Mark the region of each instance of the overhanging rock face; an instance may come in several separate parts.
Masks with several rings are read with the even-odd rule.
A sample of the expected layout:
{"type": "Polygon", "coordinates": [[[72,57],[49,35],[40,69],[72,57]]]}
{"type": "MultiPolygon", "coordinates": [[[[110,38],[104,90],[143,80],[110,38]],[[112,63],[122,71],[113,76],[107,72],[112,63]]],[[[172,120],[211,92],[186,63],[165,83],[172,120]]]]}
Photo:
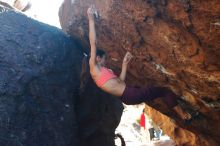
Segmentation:
{"type": "MultiPolygon", "coordinates": [[[[135,56],[129,68],[128,83],[143,86],[147,84],[154,84],[169,87],[190,104],[190,108],[194,110],[198,110],[201,114],[200,118],[193,121],[191,125],[184,125],[180,122],[178,125],[187,130],[191,131],[195,136],[194,143],[190,143],[190,137],[188,140],[188,145],[216,145],[220,142],[219,137],[220,125],[219,127],[220,117],[220,63],[219,59],[220,55],[220,17],[220,4],[218,0],[203,1],[197,0],[193,1],[187,0],[178,1],[174,0],[128,0],[124,1],[112,0],[107,0],[103,1],[97,0],[65,0],[60,9],[59,15],[62,28],[69,34],[75,37],[84,44],[84,48],[89,48],[88,39],[88,23],[86,11],[91,4],[95,4],[99,13],[99,17],[96,23],[98,47],[103,48],[109,55],[109,60],[108,64],[118,72],[120,69],[122,60],[125,52],[129,50],[135,56]]],[[[166,132],[177,141],[179,140],[173,133],[166,132]]],[[[162,120],[162,114],[157,118],[162,120]]],[[[156,107],[162,112],[162,108],[156,107]]],[[[187,140],[182,144],[187,144],[187,140]]],[[[183,105],[183,108],[189,108],[183,105]]]]}

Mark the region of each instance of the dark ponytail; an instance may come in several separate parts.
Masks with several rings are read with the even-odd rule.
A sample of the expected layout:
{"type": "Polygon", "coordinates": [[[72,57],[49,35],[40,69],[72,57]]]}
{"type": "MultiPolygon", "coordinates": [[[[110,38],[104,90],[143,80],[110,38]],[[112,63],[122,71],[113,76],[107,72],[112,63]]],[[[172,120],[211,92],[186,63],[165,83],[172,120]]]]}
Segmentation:
{"type": "Polygon", "coordinates": [[[81,95],[83,92],[84,92],[86,84],[87,84],[90,74],[89,69],[89,59],[85,53],[82,61],[82,67],[80,77],[80,87],[79,89],[81,95]]]}
{"type": "MultiPolygon", "coordinates": [[[[79,93],[82,94],[84,92],[86,84],[87,84],[90,77],[90,73],[89,62],[89,54],[88,56],[85,52],[84,55],[82,62],[82,67],[80,77],[80,84],[79,93]]],[[[102,50],[98,48],[96,51],[96,56],[98,56],[102,58],[105,54],[106,55],[105,51],[102,50]]]]}

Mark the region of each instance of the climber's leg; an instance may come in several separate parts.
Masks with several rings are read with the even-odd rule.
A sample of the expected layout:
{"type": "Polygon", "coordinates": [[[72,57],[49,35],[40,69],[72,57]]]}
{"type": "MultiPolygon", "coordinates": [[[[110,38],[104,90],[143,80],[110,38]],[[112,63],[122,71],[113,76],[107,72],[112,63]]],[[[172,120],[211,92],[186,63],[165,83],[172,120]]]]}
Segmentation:
{"type": "Polygon", "coordinates": [[[128,86],[126,86],[125,90],[121,98],[122,102],[126,104],[131,105],[139,104],[143,102],[148,102],[152,101],[157,98],[162,97],[163,100],[169,108],[174,110],[180,117],[182,119],[187,120],[191,118],[190,114],[182,110],[182,109],[178,104],[177,100],[179,97],[171,90],[165,87],[148,87],[140,88],[128,86]]]}
{"type": "Polygon", "coordinates": [[[156,98],[163,97],[164,102],[166,103],[169,108],[172,108],[178,104],[177,101],[177,97],[172,91],[167,88],[163,87],[148,87],[140,88],[128,86],[126,86],[125,91],[124,91],[122,96],[121,99],[125,104],[131,105],[135,104],[139,104],[142,102],[147,102],[155,100],[156,98]]]}

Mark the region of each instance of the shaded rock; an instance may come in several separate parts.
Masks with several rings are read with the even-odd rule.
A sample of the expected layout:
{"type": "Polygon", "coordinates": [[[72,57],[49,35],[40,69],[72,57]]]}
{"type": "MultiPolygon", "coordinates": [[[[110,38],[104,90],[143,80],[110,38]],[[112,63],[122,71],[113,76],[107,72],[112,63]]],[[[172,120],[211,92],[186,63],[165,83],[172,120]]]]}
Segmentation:
{"type": "Polygon", "coordinates": [[[120,121],[123,109],[123,107],[121,101],[115,97],[109,95],[100,90],[95,84],[90,76],[89,77],[89,78],[84,91],[81,95],[79,100],[77,103],[77,108],[76,108],[79,127],[79,133],[81,144],[81,146],[96,146],[100,145],[107,146],[115,146],[115,130],[117,127],[120,121]]]}
{"type": "MultiPolygon", "coordinates": [[[[65,0],[60,9],[59,13],[61,25],[64,31],[81,41],[85,48],[89,48],[88,39],[88,23],[86,11],[91,4],[95,4],[99,12],[100,17],[96,21],[98,47],[104,49],[109,55],[109,60],[108,65],[117,72],[120,71],[122,59],[126,51],[131,51],[135,57],[129,68],[128,79],[127,83],[143,86],[149,84],[153,84],[163,86],[167,86],[178,94],[182,96],[183,102],[181,102],[183,109],[190,112],[197,110],[201,113],[199,118],[187,126],[181,121],[177,120],[178,126],[182,127],[182,133],[189,131],[196,135],[194,144],[189,142],[183,142],[187,145],[194,145],[200,141],[207,141],[200,143],[204,145],[218,145],[219,141],[220,101],[220,67],[218,59],[220,56],[220,28],[219,26],[220,4],[218,0],[204,1],[194,0],[176,1],[172,0],[166,1],[154,0],[143,1],[139,0],[135,1],[130,0],[126,1],[106,0],[107,1],[91,0],[65,0]]],[[[175,115],[165,108],[160,107],[158,103],[148,103],[170,117],[176,119],[175,115]]],[[[181,141],[172,133],[167,130],[166,131],[177,143],[181,145],[181,141]]],[[[162,119],[162,115],[158,113],[158,119],[162,119]]],[[[187,141],[191,141],[190,137],[187,141]]]]}
{"type": "Polygon", "coordinates": [[[64,34],[62,31],[56,28],[33,20],[21,14],[0,6],[0,78],[0,145],[5,146],[41,146],[45,145],[50,146],[75,146],[79,145],[78,129],[77,118],[75,112],[75,106],[78,95],[79,77],[81,69],[81,60],[83,55],[81,50],[76,45],[72,39],[64,34]]]}
{"type": "MultiPolygon", "coordinates": [[[[182,145],[197,146],[202,145],[200,146],[208,145],[206,146],[212,145],[216,145],[216,142],[214,141],[209,137],[210,138],[208,142],[207,139],[206,141],[207,137],[205,138],[194,133],[190,131],[188,131],[178,126],[178,125],[175,120],[170,119],[170,118],[165,115],[160,114],[160,113],[151,107],[147,106],[146,106],[145,110],[147,114],[151,117],[154,122],[158,125],[168,134],[172,136],[172,139],[174,139],[177,145],[182,145]],[[158,116],[159,115],[161,116],[158,116]]],[[[166,145],[170,145],[172,144],[168,144],[166,145]]]]}
{"type": "Polygon", "coordinates": [[[40,146],[44,145],[51,146],[81,146],[86,145],[95,146],[99,145],[114,146],[114,132],[120,120],[123,108],[122,104],[118,99],[100,91],[93,82],[88,71],[86,72],[87,76],[87,81],[84,88],[84,92],[79,93],[81,68],[82,68],[82,60],[83,54],[81,45],[65,34],[60,30],[54,27],[41,23],[29,18],[22,14],[11,10],[0,5],[0,74],[0,129],[0,145],[9,146],[40,146]]]}

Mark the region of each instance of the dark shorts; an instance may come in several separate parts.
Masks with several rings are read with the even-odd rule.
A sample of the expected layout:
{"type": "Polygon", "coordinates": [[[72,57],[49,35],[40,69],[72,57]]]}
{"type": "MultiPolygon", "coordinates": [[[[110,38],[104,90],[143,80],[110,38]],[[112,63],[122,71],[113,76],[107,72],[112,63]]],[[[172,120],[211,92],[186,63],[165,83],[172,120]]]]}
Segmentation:
{"type": "Polygon", "coordinates": [[[166,103],[169,108],[172,108],[178,104],[177,100],[178,96],[172,92],[172,91],[165,87],[152,87],[154,86],[148,87],[140,88],[128,86],[126,86],[126,87],[121,98],[122,102],[126,104],[131,105],[139,104],[143,102],[149,102],[154,100],[157,98],[158,98],[162,97],[164,102],[166,103]]]}

